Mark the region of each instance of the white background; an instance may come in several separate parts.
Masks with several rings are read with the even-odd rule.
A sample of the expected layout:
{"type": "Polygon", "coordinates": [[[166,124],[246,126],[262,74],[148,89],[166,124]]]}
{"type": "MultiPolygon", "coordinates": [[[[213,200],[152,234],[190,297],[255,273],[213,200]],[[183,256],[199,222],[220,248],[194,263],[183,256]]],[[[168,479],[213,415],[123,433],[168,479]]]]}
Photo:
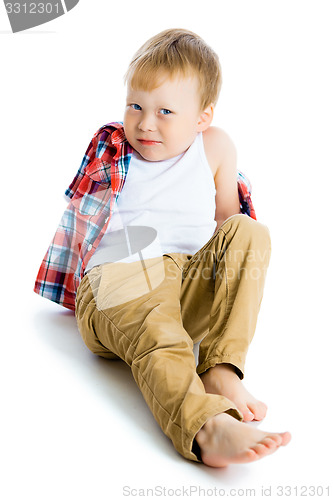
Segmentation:
{"type": "Polygon", "coordinates": [[[329,1],[188,0],[111,2],[107,0],[81,1],[71,12],[49,23],[21,33],[12,34],[3,3],[0,7],[1,92],[0,107],[2,240],[1,247],[1,411],[2,499],[71,500],[123,498],[123,487],[138,488],[166,487],[176,496],[178,487],[199,486],[212,496],[214,489],[242,489],[238,496],[249,497],[248,488],[254,488],[258,499],[271,486],[271,498],[278,498],[276,486],[330,486],[332,438],[332,252],[331,245],[333,101],[332,34],[333,4],[329,1]],[[102,124],[122,119],[125,93],[122,80],[131,56],[146,39],[168,27],[183,27],[199,33],[220,55],[223,74],[223,88],[213,123],[225,129],[236,143],[239,168],[250,177],[253,187],[253,199],[259,220],[271,228],[273,252],[256,333],[247,361],[245,382],[250,390],[269,405],[269,413],[259,428],[270,431],[290,430],[293,442],[270,457],[252,464],[215,469],[187,461],[177,454],[152,417],[125,364],[103,360],[91,354],[81,340],[72,313],[31,292],[38,269],[66,205],[62,194],[77,171],[92,135],[102,124]]]}

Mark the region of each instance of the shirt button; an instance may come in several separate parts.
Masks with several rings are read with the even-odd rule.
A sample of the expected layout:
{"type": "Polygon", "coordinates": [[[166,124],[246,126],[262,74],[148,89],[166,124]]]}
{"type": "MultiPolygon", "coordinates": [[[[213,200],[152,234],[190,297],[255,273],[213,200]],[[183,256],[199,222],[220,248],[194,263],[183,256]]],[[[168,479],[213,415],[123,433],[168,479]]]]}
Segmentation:
{"type": "Polygon", "coordinates": [[[88,249],[88,251],[91,251],[92,247],[92,244],[89,244],[88,249]]]}

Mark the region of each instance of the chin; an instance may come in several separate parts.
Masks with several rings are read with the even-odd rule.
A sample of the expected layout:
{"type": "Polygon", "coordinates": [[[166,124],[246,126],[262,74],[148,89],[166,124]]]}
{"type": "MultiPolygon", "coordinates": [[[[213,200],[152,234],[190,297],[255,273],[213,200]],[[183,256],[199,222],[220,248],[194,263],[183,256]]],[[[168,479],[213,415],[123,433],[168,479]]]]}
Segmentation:
{"type": "Polygon", "coordinates": [[[143,153],[137,150],[141,157],[147,161],[157,162],[159,161],[161,161],[165,158],[160,157],[160,156],[152,154],[143,153]]]}

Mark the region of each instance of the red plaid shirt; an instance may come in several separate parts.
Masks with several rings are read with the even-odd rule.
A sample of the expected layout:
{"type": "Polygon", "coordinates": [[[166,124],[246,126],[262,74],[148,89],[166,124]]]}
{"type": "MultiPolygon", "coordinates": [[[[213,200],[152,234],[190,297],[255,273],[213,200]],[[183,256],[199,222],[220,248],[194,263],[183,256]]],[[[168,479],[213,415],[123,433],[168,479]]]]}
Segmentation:
{"type": "MultiPolygon", "coordinates": [[[[105,232],[109,222],[113,205],[117,200],[125,181],[132,153],[132,149],[125,136],[122,122],[111,122],[98,129],[91,140],[78,171],[72,182],[65,193],[71,200],[63,215],[57,230],[42,262],[35,283],[34,291],[39,294],[67,308],[75,310],[75,299],[77,290],[88,262],[97,247],[105,232]]],[[[251,186],[248,180],[242,173],[238,171],[238,188],[241,212],[246,214],[256,219],[251,199],[251,186]]]]}

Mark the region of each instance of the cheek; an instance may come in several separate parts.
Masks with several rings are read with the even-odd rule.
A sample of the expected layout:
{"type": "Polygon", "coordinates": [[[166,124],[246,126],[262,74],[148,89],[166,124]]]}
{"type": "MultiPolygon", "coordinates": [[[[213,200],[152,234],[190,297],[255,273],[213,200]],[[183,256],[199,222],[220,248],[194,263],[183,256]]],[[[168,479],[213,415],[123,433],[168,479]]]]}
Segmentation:
{"type": "Polygon", "coordinates": [[[125,133],[126,135],[130,134],[133,130],[135,125],[134,126],[134,121],[132,116],[128,113],[125,112],[123,121],[124,125],[125,133]]]}
{"type": "Polygon", "coordinates": [[[175,123],[173,125],[170,129],[170,136],[172,136],[174,140],[177,144],[180,144],[187,143],[193,135],[191,126],[187,122],[183,120],[184,121],[178,121],[175,123]]]}
{"type": "Polygon", "coordinates": [[[160,129],[165,135],[174,140],[178,140],[181,135],[182,127],[178,120],[170,120],[161,124],[160,129]]]}

